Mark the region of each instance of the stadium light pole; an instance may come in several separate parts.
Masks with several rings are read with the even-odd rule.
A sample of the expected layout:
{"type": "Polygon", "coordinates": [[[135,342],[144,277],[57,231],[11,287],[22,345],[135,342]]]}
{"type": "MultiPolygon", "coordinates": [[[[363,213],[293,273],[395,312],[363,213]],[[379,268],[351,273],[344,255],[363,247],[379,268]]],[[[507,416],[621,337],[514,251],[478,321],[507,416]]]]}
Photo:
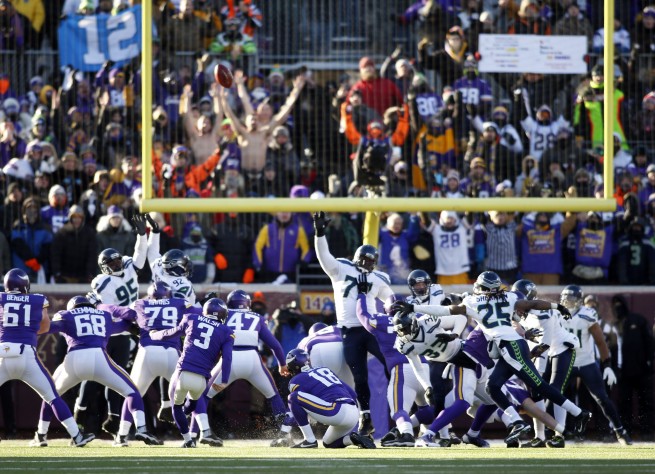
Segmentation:
{"type": "Polygon", "coordinates": [[[604,99],[603,109],[604,149],[604,156],[603,160],[604,168],[603,172],[604,176],[604,199],[613,199],[614,191],[614,172],[613,168],[614,150],[614,119],[620,112],[615,110],[614,91],[614,28],[615,0],[604,0],[604,73],[604,87],[603,91],[604,99]]]}

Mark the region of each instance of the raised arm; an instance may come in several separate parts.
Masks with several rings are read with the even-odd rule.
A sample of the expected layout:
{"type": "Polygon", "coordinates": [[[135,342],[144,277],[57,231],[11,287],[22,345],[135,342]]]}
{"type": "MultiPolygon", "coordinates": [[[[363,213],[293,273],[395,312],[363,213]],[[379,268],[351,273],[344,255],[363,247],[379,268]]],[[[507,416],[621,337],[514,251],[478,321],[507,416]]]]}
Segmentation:
{"type": "Polygon", "coordinates": [[[233,128],[238,135],[243,136],[247,135],[248,131],[233,111],[230,106],[227,100],[227,92],[223,88],[221,96],[221,103],[223,110],[228,118],[231,120],[233,128]]]}
{"type": "Polygon", "coordinates": [[[305,85],[306,80],[304,75],[299,75],[294,80],[294,86],[285,103],[280,109],[278,113],[272,118],[269,128],[271,131],[278,126],[283,124],[286,120],[305,85]]]}
{"type": "Polygon", "coordinates": [[[49,332],[51,327],[51,322],[47,308],[44,307],[42,310],[42,318],[40,324],[39,330],[36,334],[44,334],[49,332]]]}
{"type": "Polygon", "coordinates": [[[325,233],[330,221],[330,220],[323,211],[313,214],[313,218],[315,231],[315,248],[318,260],[322,268],[330,278],[334,278],[338,276],[339,272],[339,263],[335,257],[330,252],[325,233]]]}
{"type": "Polygon", "coordinates": [[[237,87],[237,94],[242,103],[244,109],[245,115],[251,115],[256,113],[253,107],[251,102],[249,93],[245,85],[245,77],[242,70],[236,70],[234,74],[234,82],[237,87]]]}

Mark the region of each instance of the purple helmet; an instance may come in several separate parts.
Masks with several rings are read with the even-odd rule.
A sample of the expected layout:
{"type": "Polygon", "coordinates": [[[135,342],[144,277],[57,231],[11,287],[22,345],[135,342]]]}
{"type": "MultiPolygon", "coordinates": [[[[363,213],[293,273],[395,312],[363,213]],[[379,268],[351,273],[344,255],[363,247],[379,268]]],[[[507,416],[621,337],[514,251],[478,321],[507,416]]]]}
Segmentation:
{"type": "Polygon", "coordinates": [[[68,301],[66,309],[69,311],[76,308],[85,307],[90,307],[94,308],[95,306],[87,297],[79,295],[73,297],[68,301]]]}
{"type": "Polygon", "coordinates": [[[211,298],[204,303],[203,310],[203,315],[217,319],[224,322],[227,317],[228,311],[224,301],[219,298],[211,298]]]}
{"type": "Polygon", "coordinates": [[[244,290],[236,289],[229,293],[227,297],[227,307],[230,309],[242,309],[249,310],[251,305],[251,299],[249,295],[244,290]]]}
{"type": "Polygon", "coordinates": [[[30,281],[28,275],[22,270],[17,268],[13,268],[5,274],[3,282],[6,292],[11,292],[28,293],[30,289],[30,281]]]}
{"type": "Polygon", "coordinates": [[[287,354],[286,359],[287,368],[292,375],[296,375],[304,370],[302,368],[311,368],[309,354],[304,350],[296,348],[297,349],[293,349],[287,354]]]}
{"type": "Polygon", "coordinates": [[[147,295],[149,299],[157,300],[171,298],[172,294],[171,287],[166,283],[162,281],[156,281],[149,286],[147,290],[147,295]]]}
{"type": "Polygon", "coordinates": [[[328,327],[327,324],[320,322],[314,324],[309,328],[308,335],[311,336],[315,334],[321,330],[327,327],[328,327]]]}

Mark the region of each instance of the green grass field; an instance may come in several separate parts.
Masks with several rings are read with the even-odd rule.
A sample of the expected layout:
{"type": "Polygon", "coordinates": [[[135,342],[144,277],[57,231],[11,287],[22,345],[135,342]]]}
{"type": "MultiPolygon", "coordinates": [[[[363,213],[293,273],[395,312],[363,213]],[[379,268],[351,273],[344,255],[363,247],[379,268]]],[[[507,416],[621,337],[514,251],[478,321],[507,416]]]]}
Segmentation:
{"type": "Polygon", "coordinates": [[[286,473],[317,473],[321,472],[354,473],[396,472],[401,473],[443,473],[447,472],[492,474],[505,472],[520,473],[596,474],[613,473],[655,473],[655,443],[637,443],[629,448],[615,444],[587,443],[583,444],[569,443],[565,449],[508,449],[496,443],[489,449],[480,449],[462,446],[448,448],[420,449],[379,448],[374,451],[351,448],[339,450],[292,450],[288,448],[270,448],[265,441],[227,441],[224,448],[211,448],[203,446],[193,450],[180,449],[178,442],[168,442],[162,447],[148,447],[136,442],[127,448],[113,448],[109,441],[96,441],[84,448],[70,448],[64,439],[51,441],[48,448],[29,448],[26,441],[9,441],[0,443],[0,473],[30,472],[147,473],[167,474],[181,472],[189,473],[214,471],[286,473]]]}

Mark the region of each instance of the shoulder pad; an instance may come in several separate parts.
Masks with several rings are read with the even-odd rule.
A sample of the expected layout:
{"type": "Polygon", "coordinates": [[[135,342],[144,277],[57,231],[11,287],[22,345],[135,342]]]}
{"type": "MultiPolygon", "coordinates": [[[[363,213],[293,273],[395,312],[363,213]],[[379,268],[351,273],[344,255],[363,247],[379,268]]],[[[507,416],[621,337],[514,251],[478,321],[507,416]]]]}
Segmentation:
{"type": "Polygon", "coordinates": [[[336,260],[340,263],[346,264],[347,265],[351,267],[355,267],[355,264],[351,261],[347,259],[343,258],[337,258],[336,260]]]}
{"type": "Polygon", "coordinates": [[[373,271],[372,273],[377,276],[381,279],[388,285],[390,285],[390,280],[389,276],[385,273],[378,271],[373,271]]]}
{"type": "Polygon", "coordinates": [[[111,281],[111,277],[109,276],[105,276],[105,279],[96,277],[93,281],[91,286],[93,290],[97,293],[99,293],[103,291],[108,285],[111,281]]]}
{"type": "Polygon", "coordinates": [[[133,259],[130,257],[125,257],[124,255],[123,260],[123,264],[125,269],[133,265],[133,259]]]}
{"type": "Polygon", "coordinates": [[[592,323],[597,323],[599,318],[598,319],[597,313],[593,310],[589,308],[586,311],[587,307],[577,313],[577,317],[578,316],[582,319],[588,321],[592,323]]]}

